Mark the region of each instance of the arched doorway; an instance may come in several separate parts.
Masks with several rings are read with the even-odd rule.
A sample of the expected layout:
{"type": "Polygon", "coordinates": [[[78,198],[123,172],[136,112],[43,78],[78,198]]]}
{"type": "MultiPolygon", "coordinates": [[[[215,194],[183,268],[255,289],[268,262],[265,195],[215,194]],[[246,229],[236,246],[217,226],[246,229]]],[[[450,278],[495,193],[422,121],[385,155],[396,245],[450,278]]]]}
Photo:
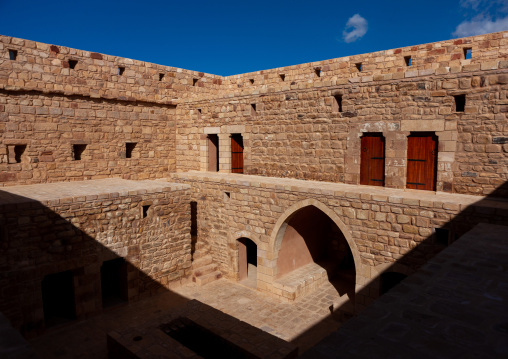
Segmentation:
{"type": "Polygon", "coordinates": [[[237,240],[238,246],[238,258],[239,280],[244,284],[250,287],[257,288],[257,245],[251,240],[247,238],[243,237],[237,240]]]}
{"type": "Polygon", "coordinates": [[[281,240],[277,258],[277,273],[276,278],[281,278],[289,275],[296,270],[311,263],[315,263],[325,269],[329,280],[337,290],[342,297],[345,293],[350,300],[354,299],[356,279],[355,263],[352,252],[346,238],[336,223],[325,213],[315,206],[309,205],[298,210],[286,219],[285,226],[281,227],[279,236],[281,240]]]}

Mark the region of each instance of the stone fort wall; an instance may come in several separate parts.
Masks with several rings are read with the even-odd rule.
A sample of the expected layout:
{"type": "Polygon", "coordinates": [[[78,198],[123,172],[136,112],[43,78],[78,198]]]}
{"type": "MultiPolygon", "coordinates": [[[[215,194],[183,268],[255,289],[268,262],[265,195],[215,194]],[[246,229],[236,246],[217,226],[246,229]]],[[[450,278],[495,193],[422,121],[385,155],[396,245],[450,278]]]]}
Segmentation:
{"type": "Polygon", "coordinates": [[[506,166],[508,146],[506,108],[508,33],[497,33],[487,35],[408,47],[227,77],[224,85],[228,89],[216,98],[207,97],[185,104],[190,111],[181,111],[184,120],[177,130],[177,143],[183,145],[177,151],[177,170],[182,171],[207,169],[206,135],[218,134],[220,145],[224,142],[221,172],[229,172],[228,138],[231,133],[243,133],[245,143],[245,173],[355,184],[359,184],[360,162],[360,135],[370,132],[382,132],[386,140],[385,187],[404,188],[406,184],[407,136],[413,131],[430,131],[436,133],[439,142],[438,157],[437,191],[488,195],[507,180],[506,166]],[[456,111],[456,95],[466,95],[465,111],[456,111]],[[471,49],[471,59],[464,58],[466,49],[471,49]],[[341,109],[337,107],[336,96],[341,98],[341,109]],[[405,65],[407,56],[411,56],[411,66],[405,65]],[[356,67],[362,62],[362,72],[356,67]]]}
{"type": "Polygon", "coordinates": [[[0,126],[3,147],[0,151],[0,184],[4,185],[108,177],[141,178],[161,178],[174,171],[207,170],[207,134],[217,134],[220,140],[220,166],[222,172],[229,172],[231,167],[229,135],[240,132],[244,140],[245,173],[355,184],[359,183],[359,137],[366,132],[382,132],[386,140],[385,187],[404,188],[406,179],[407,136],[413,131],[432,131],[439,137],[437,191],[486,195],[506,181],[508,141],[506,111],[508,32],[497,33],[377,52],[227,77],[218,76],[4,36],[0,37],[0,126]],[[80,164],[72,163],[72,144],[87,144],[88,151],[80,164]],[[127,141],[137,143],[136,160],[122,161],[127,141]],[[24,161],[13,163],[14,145],[26,146],[24,161]],[[456,95],[466,95],[465,111],[456,111],[455,99],[456,95]],[[11,51],[16,51],[16,60],[10,60],[11,51]],[[339,95],[342,101],[340,109],[335,100],[339,95]],[[466,51],[471,49],[471,59],[466,58],[466,51]]]}
{"type": "Polygon", "coordinates": [[[172,184],[162,181],[149,181],[145,184],[129,185],[112,178],[113,183],[92,181],[87,184],[76,182],[81,187],[90,187],[86,194],[72,184],[40,184],[26,187],[23,191],[40,194],[47,199],[36,200],[25,197],[15,190],[11,192],[2,191],[0,210],[0,237],[1,241],[0,258],[0,311],[9,318],[13,326],[26,335],[33,335],[45,328],[44,319],[42,281],[47,275],[71,271],[73,275],[76,319],[82,319],[101,311],[103,307],[101,296],[101,267],[104,262],[117,258],[125,258],[126,273],[121,275],[118,280],[126,279],[127,299],[131,301],[157,293],[172,285],[179,284],[182,279],[188,277],[191,263],[190,212],[190,192],[188,186],[172,184]],[[112,185],[114,190],[103,190],[112,185]],[[148,206],[145,214],[142,206],[148,206]]]}
{"type": "Polygon", "coordinates": [[[234,280],[238,280],[238,239],[245,236],[257,244],[257,289],[276,296],[292,300],[317,278],[300,278],[298,286],[292,289],[277,282],[277,261],[280,245],[277,238],[284,222],[298,210],[307,206],[315,206],[337,222],[341,231],[347,239],[355,260],[356,280],[357,304],[359,310],[380,295],[378,291],[359,294],[366,285],[377,288],[370,283],[384,270],[394,265],[395,271],[407,274],[414,272],[441,250],[479,223],[505,224],[508,219],[508,205],[504,202],[492,201],[487,198],[483,200],[471,195],[444,194],[437,196],[429,192],[392,190],[388,189],[285,179],[266,178],[258,176],[230,176],[219,174],[191,172],[172,174],[172,181],[188,184],[192,187],[192,200],[196,202],[199,240],[206,243],[224,275],[234,280]],[[436,238],[436,230],[444,229],[446,238],[436,238]]]}

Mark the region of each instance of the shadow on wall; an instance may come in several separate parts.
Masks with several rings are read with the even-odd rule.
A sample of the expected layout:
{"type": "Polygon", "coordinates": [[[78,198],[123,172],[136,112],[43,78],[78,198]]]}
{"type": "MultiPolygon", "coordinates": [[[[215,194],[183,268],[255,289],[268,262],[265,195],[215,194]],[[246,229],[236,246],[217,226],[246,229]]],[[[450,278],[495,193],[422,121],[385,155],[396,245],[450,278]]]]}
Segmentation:
{"type": "MultiPolygon", "coordinates": [[[[170,240],[181,232],[180,238],[187,238],[189,243],[186,250],[190,259],[190,224],[182,224],[179,216],[171,217],[163,204],[151,206],[148,210],[148,218],[142,218],[141,208],[120,210],[122,205],[97,206],[93,203],[71,204],[61,207],[63,214],[58,213],[34,200],[0,190],[0,310],[25,337],[34,337],[45,329],[75,320],[85,319],[113,306],[168,291],[165,286],[184,275],[184,255],[174,260],[171,266],[163,266],[162,262],[167,259],[175,259],[163,255],[171,245],[170,240]],[[107,246],[96,240],[98,235],[107,246]],[[141,214],[136,217],[132,216],[133,211],[141,214]],[[129,217],[133,217],[132,221],[126,221],[129,217]]],[[[177,304],[184,302],[185,298],[173,293],[169,300],[177,304]]],[[[183,213],[190,211],[188,204],[182,203],[183,213]]]]}
{"type": "MultiPolygon", "coordinates": [[[[118,224],[113,228],[108,226],[108,216],[93,207],[83,213],[82,222],[78,224],[70,212],[64,217],[36,201],[4,192],[0,192],[2,196],[8,197],[9,205],[0,205],[0,309],[9,319],[14,327],[29,338],[43,332],[45,328],[75,320],[84,319],[99,313],[109,305],[113,306],[126,301],[130,302],[159,293],[166,293],[165,300],[177,306],[188,300],[166,288],[166,284],[176,272],[158,268],[159,279],[144,273],[155,269],[150,256],[157,256],[157,248],[152,248],[150,235],[141,236],[143,224],[135,220],[129,223],[118,224]],[[107,248],[93,238],[101,231],[111,231],[107,248]]],[[[486,218],[493,224],[507,224],[502,220],[508,217],[508,212],[497,216],[493,207],[498,200],[506,203],[506,199],[496,198],[498,191],[468,207],[452,220],[441,226],[442,231],[430,236],[365,286],[360,292],[380,291],[380,279],[387,273],[398,272],[398,265],[411,266],[438,252],[486,218]]],[[[299,347],[308,348],[323,338],[315,333],[326,333],[327,319],[322,321],[300,335],[292,342],[299,347]]],[[[132,318],[126,321],[115,323],[124,327],[140,325],[146,318],[132,318]]],[[[383,291],[399,280],[399,276],[381,286],[383,291]]],[[[508,182],[498,189],[500,193],[505,193],[508,188],[508,182]]],[[[171,223],[162,223],[162,229],[172,230],[171,223]]],[[[190,233],[190,222],[184,229],[190,233]]],[[[329,319],[339,319],[331,313],[329,319]]],[[[187,202],[187,211],[192,210],[187,202]]],[[[189,254],[191,250],[189,233],[189,254]]],[[[336,313],[342,308],[335,308],[336,313]]]]}
{"type": "MultiPolygon", "coordinates": [[[[332,310],[328,318],[343,322],[345,317],[341,314],[353,305],[359,304],[363,307],[373,303],[354,303],[358,299],[371,297],[373,293],[384,294],[407,277],[407,273],[401,273],[401,269],[413,268],[417,270],[421,263],[427,261],[456,240],[480,223],[485,223],[501,225],[507,225],[508,211],[508,200],[504,197],[508,190],[508,181],[494,191],[494,192],[471,205],[443,225],[441,221],[436,222],[436,231],[394,263],[388,266],[351,298],[332,310]],[[498,204],[504,203],[503,210],[498,204]]],[[[296,346],[309,348],[317,343],[310,342],[314,332],[325,332],[326,320],[324,319],[292,341],[296,346]]],[[[456,343],[456,335],[452,333],[444,333],[440,330],[438,341],[456,343]]],[[[450,301],[455,299],[444,294],[450,301]]]]}

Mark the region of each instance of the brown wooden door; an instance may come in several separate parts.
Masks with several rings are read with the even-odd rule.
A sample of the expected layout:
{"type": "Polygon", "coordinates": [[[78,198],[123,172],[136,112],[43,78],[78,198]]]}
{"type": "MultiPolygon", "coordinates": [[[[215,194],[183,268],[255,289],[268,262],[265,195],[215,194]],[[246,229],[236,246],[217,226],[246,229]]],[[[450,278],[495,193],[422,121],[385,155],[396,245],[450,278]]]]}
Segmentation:
{"type": "Polygon", "coordinates": [[[231,137],[231,144],[232,164],[232,168],[231,173],[243,173],[243,149],[244,151],[243,140],[241,134],[233,134],[231,137]]]}
{"type": "Polygon", "coordinates": [[[384,137],[380,134],[366,134],[361,139],[361,156],[360,179],[360,184],[365,185],[384,186],[384,169],[385,165],[384,142],[384,137]]]}
{"type": "Polygon", "coordinates": [[[428,190],[435,191],[436,184],[437,162],[437,149],[438,143],[437,136],[432,133],[415,133],[408,136],[407,178],[407,183],[406,187],[412,189],[428,190]]]}
{"type": "Polygon", "coordinates": [[[218,136],[215,134],[212,134],[208,135],[208,171],[218,172],[219,170],[219,143],[218,136]]]}

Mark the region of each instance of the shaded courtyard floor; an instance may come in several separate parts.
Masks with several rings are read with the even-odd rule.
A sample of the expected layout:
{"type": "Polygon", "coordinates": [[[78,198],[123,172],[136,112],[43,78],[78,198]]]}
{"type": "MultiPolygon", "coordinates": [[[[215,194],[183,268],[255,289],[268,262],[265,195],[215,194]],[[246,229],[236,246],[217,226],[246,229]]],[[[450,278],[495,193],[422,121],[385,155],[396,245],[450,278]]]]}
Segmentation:
{"type": "Polygon", "coordinates": [[[336,289],[329,283],[324,284],[313,292],[292,303],[283,302],[278,299],[270,297],[244,285],[232,282],[226,279],[221,279],[203,286],[198,286],[192,282],[162,294],[105,310],[100,314],[91,318],[48,329],[44,335],[31,339],[30,343],[35,351],[42,358],[107,358],[106,333],[112,330],[140,325],[193,299],[200,301],[210,306],[297,346],[300,354],[314,345],[339,327],[340,323],[337,315],[331,315],[330,306],[345,300],[345,296],[340,297],[336,289]]]}

